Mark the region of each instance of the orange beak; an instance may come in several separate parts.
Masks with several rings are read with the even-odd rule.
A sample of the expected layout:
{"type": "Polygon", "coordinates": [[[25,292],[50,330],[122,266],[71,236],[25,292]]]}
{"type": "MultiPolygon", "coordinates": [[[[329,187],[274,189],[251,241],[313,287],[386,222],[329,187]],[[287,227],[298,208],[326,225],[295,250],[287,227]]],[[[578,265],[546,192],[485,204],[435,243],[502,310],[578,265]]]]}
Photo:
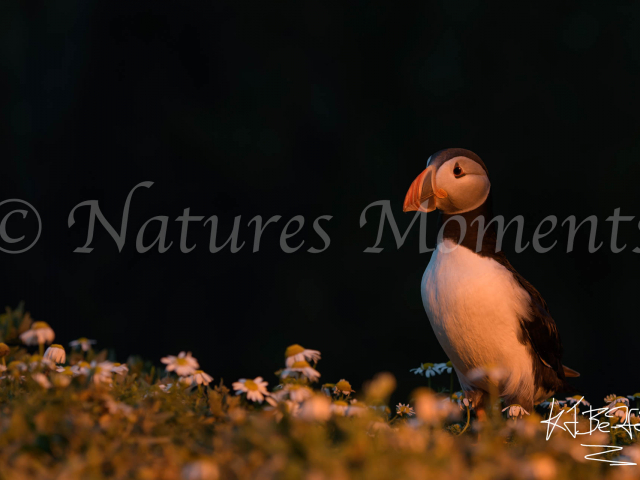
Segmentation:
{"type": "Polygon", "coordinates": [[[435,183],[436,169],[433,165],[426,168],[412,183],[406,195],[403,206],[403,211],[407,212],[411,211],[430,212],[436,209],[436,198],[446,198],[448,194],[444,190],[437,188],[435,183]]]}

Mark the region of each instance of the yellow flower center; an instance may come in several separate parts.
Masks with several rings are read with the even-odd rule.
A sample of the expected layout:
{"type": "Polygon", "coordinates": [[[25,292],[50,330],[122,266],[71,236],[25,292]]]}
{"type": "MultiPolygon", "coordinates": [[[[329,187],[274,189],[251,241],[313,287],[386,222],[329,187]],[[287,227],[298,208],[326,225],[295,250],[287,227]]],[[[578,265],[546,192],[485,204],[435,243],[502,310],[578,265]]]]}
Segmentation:
{"type": "Polygon", "coordinates": [[[398,413],[403,414],[408,414],[410,413],[410,409],[408,406],[402,405],[398,408],[398,413]]]}
{"type": "Polygon", "coordinates": [[[298,361],[293,363],[292,368],[295,368],[300,369],[310,367],[310,365],[307,361],[301,360],[303,361],[298,361]]]}
{"type": "Polygon", "coordinates": [[[248,390],[256,391],[260,389],[259,388],[257,384],[252,380],[251,379],[247,379],[244,384],[248,390]]]}
{"type": "Polygon", "coordinates": [[[42,321],[37,321],[32,324],[31,329],[39,329],[50,328],[49,326],[46,322],[42,321]]]}
{"type": "Polygon", "coordinates": [[[202,370],[197,370],[196,369],[195,374],[202,374],[205,372],[202,370]]]}
{"type": "Polygon", "coordinates": [[[337,406],[342,406],[347,407],[350,405],[347,402],[343,401],[336,401],[332,403],[337,406]]]}
{"type": "Polygon", "coordinates": [[[349,392],[351,391],[351,386],[349,382],[345,380],[341,380],[336,384],[336,388],[340,391],[349,392]]]}
{"type": "Polygon", "coordinates": [[[177,358],[176,360],[176,364],[183,366],[188,365],[188,360],[187,362],[186,358],[177,358]]]}
{"type": "Polygon", "coordinates": [[[79,367],[83,367],[90,368],[90,364],[88,362],[82,361],[83,362],[79,362],[78,365],[79,367]]]}
{"type": "Polygon", "coordinates": [[[285,357],[287,358],[301,353],[304,351],[304,347],[301,346],[297,344],[293,344],[286,349],[285,353],[285,357]]]}
{"type": "Polygon", "coordinates": [[[84,343],[88,342],[88,338],[84,337],[80,337],[82,338],[77,339],[77,342],[82,343],[84,343]]]}
{"type": "Polygon", "coordinates": [[[49,348],[55,348],[64,350],[64,347],[59,344],[53,344],[49,346],[51,347],[49,348]]]}
{"type": "Polygon", "coordinates": [[[421,367],[422,367],[423,370],[428,370],[426,369],[431,368],[435,365],[432,363],[423,363],[421,367]]]}
{"type": "Polygon", "coordinates": [[[446,366],[450,368],[452,367],[452,363],[453,362],[449,361],[447,363],[446,361],[446,366]]]}

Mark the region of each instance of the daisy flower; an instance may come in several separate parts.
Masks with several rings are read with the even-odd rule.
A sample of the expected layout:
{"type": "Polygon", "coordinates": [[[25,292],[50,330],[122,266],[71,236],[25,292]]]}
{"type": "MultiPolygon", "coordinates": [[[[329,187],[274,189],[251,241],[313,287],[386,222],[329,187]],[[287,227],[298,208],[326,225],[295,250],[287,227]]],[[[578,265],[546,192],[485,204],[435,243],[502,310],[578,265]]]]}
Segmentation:
{"type": "Polygon", "coordinates": [[[64,349],[61,345],[57,344],[53,344],[49,347],[48,347],[44,354],[44,358],[48,359],[52,361],[57,364],[65,363],[66,359],[66,354],[64,349]]]}
{"type": "Polygon", "coordinates": [[[190,380],[190,384],[195,383],[199,385],[209,385],[213,381],[213,377],[201,370],[196,370],[194,374],[186,378],[190,380]]]}
{"type": "Polygon", "coordinates": [[[173,384],[158,384],[159,387],[163,392],[168,393],[170,390],[173,384]]]}
{"type": "Polygon", "coordinates": [[[507,416],[511,418],[517,418],[523,416],[524,414],[529,415],[529,411],[528,413],[521,405],[517,404],[512,404],[502,409],[502,413],[503,412],[507,411],[507,416]]]}
{"type": "Polygon", "coordinates": [[[179,384],[185,387],[189,387],[193,385],[194,383],[192,379],[192,376],[182,376],[184,377],[180,377],[178,381],[179,384]]]}
{"type": "Polygon", "coordinates": [[[613,402],[608,407],[614,416],[618,417],[622,419],[626,419],[628,411],[629,408],[627,403],[623,402],[619,402],[615,403],[613,402]]]}
{"type": "Polygon", "coordinates": [[[27,379],[24,375],[20,375],[19,372],[15,371],[10,371],[8,372],[4,375],[0,377],[0,381],[6,378],[21,382],[27,379]]]}
{"type": "Polygon", "coordinates": [[[285,400],[284,403],[286,412],[293,416],[297,416],[299,412],[301,403],[296,402],[291,400],[285,400]]]}
{"type": "Polygon", "coordinates": [[[325,383],[327,384],[323,384],[321,388],[321,391],[328,396],[331,396],[333,391],[334,391],[336,385],[332,383],[325,383]]]}
{"type": "Polygon", "coordinates": [[[451,361],[449,361],[445,363],[438,363],[433,366],[433,369],[437,372],[435,373],[441,374],[444,372],[451,374],[453,366],[451,361]]]}
{"type": "Polygon", "coordinates": [[[470,406],[470,404],[468,400],[465,396],[463,391],[457,391],[459,392],[454,392],[450,397],[452,402],[456,403],[462,408],[463,404],[465,406],[470,406]]]}
{"type": "Polygon", "coordinates": [[[630,405],[629,404],[629,400],[625,397],[619,396],[610,395],[605,398],[605,402],[608,397],[609,401],[608,408],[610,409],[614,408],[617,404],[622,403],[626,406],[630,405]]]}
{"type": "Polygon", "coordinates": [[[236,396],[246,392],[247,399],[251,401],[262,403],[265,397],[269,395],[269,394],[266,388],[269,382],[263,381],[263,377],[257,377],[254,379],[242,379],[232,384],[232,388],[236,391],[236,396]]]}
{"type": "Polygon", "coordinates": [[[43,373],[35,373],[33,374],[32,375],[32,379],[37,382],[40,386],[46,389],[47,389],[51,388],[51,384],[47,378],[43,373]]]}
{"type": "Polygon", "coordinates": [[[55,371],[65,376],[71,377],[74,376],[74,373],[71,366],[62,367],[64,366],[58,366],[55,371]]]}
{"type": "Polygon", "coordinates": [[[112,380],[112,373],[113,363],[108,361],[97,363],[92,361],[91,366],[93,369],[93,380],[95,384],[111,384],[112,380]]]}
{"type": "Polygon", "coordinates": [[[310,366],[310,364],[306,361],[303,360],[294,362],[291,366],[283,370],[281,374],[282,378],[286,378],[293,375],[302,375],[307,378],[312,382],[317,381],[320,376],[321,376],[319,372],[310,366]]]}
{"type": "Polygon", "coordinates": [[[285,363],[287,367],[291,367],[295,362],[304,361],[312,361],[316,364],[319,359],[320,361],[321,356],[320,352],[316,350],[306,349],[300,345],[295,344],[288,347],[285,352],[285,363]]]}
{"type": "MultiPolygon", "coordinates": [[[[74,376],[80,376],[78,375],[88,376],[91,370],[91,366],[88,362],[82,361],[77,364],[72,366],[70,369],[74,376]]],[[[65,372],[60,372],[63,373],[65,372]]]]}
{"type": "Polygon", "coordinates": [[[97,343],[97,341],[83,337],[77,339],[70,342],[69,341],[69,346],[73,348],[78,347],[79,347],[85,352],[89,351],[92,347],[91,346],[97,343]]]}
{"type": "Polygon", "coordinates": [[[579,395],[576,395],[571,397],[566,397],[566,402],[571,406],[578,403],[582,404],[586,406],[591,406],[591,404],[587,401],[583,399],[585,398],[579,395]]]}
{"type": "Polygon", "coordinates": [[[180,376],[188,376],[194,374],[199,367],[197,360],[191,355],[191,352],[186,353],[183,351],[177,356],[169,356],[161,358],[161,362],[167,365],[166,370],[169,371],[175,371],[180,376]]]}
{"type": "Polygon", "coordinates": [[[344,401],[334,401],[331,405],[331,412],[336,415],[341,416],[345,416],[346,413],[349,407],[348,403],[344,401]]]}
{"type": "Polygon", "coordinates": [[[37,321],[31,325],[30,329],[20,334],[20,338],[25,345],[43,345],[52,343],[55,337],[55,333],[47,323],[42,321],[37,321]]]}
{"type": "Polygon", "coordinates": [[[127,365],[118,363],[113,363],[113,366],[111,370],[114,373],[120,375],[125,375],[128,373],[129,369],[127,365]]]}
{"type": "Polygon", "coordinates": [[[303,385],[293,384],[287,384],[283,391],[288,393],[289,399],[295,402],[300,403],[313,396],[313,390],[308,387],[303,385]]]}
{"type": "Polygon", "coordinates": [[[632,395],[628,395],[627,398],[630,400],[640,400],[640,393],[636,393],[632,395]]]}
{"type": "Polygon", "coordinates": [[[613,402],[618,398],[620,398],[615,394],[610,394],[605,397],[604,400],[605,403],[609,403],[613,402]]]}
{"type": "Polygon", "coordinates": [[[29,357],[29,362],[28,366],[30,371],[36,370],[43,366],[47,367],[51,369],[55,369],[56,367],[55,363],[51,360],[49,358],[45,358],[39,355],[35,354],[29,357]]]}
{"type": "Polygon", "coordinates": [[[367,406],[363,402],[359,402],[355,399],[352,399],[350,403],[349,407],[346,413],[347,416],[351,417],[364,416],[367,412],[367,406]]]}
{"type": "Polygon", "coordinates": [[[411,369],[410,371],[418,375],[423,375],[428,378],[440,373],[435,368],[435,364],[431,363],[423,363],[417,368],[411,369]]]}
{"type": "Polygon", "coordinates": [[[28,368],[27,364],[21,361],[13,360],[15,361],[10,362],[7,367],[10,370],[15,370],[21,372],[27,371],[29,369],[28,368]]]}
{"type": "Polygon", "coordinates": [[[541,407],[545,409],[550,408],[554,404],[560,407],[564,406],[566,403],[566,401],[562,401],[552,397],[547,400],[539,404],[540,406],[541,407]]]}
{"type": "Polygon", "coordinates": [[[396,408],[396,412],[398,415],[405,416],[411,416],[415,415],[415,412],[413,408],[409,406],[409,404],[404,405],[401,403],[399,403],[396,408]]]}
{"type": "Polygon", "coordinates": [[[348,396],[355,391],[351,388],[351,384],[347,381],[345,379],[341,379],[340,381],[336,383],[333,392],[337,395],[342,394],[346,396],[348,396]]]}

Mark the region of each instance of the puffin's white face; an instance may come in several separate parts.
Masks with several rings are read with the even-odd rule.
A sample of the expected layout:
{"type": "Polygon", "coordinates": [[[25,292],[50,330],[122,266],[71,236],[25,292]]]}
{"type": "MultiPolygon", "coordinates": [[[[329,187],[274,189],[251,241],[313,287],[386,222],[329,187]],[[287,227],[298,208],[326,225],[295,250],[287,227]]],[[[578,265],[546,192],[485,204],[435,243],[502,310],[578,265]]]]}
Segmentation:
{"type": "Polygon", "coordinates": [[[448,214],[459,214],[473,210],[483,204],[489,195],[490,183],[484,168],[476,162],[466,157],[459,156],[451,159],[442,164],[436,171],[435,182],[437,188],[446,191],[446,198],[435,198],[436,208],[448,214]]]}
{"type": "Polygon", "coordinates": [[[457,156],[446,161],[439,166],[427,164],[427,168],[415,179],[406,195],[403,210],[430,212],[437,208],[448,214],[460,214],[473,210],[483,204],[489,195],[490,183],[486,172],[480,164],[469,158],[462,156],[457,156]]]}

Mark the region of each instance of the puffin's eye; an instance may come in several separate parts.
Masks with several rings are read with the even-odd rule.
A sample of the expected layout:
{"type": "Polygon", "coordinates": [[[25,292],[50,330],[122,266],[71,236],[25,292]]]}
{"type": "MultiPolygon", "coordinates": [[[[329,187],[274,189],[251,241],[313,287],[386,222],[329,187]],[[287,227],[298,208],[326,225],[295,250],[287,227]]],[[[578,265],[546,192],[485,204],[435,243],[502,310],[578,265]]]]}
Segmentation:
{"type": "Polygon", "coordinates": [[[463,176],[464,173],[462,169],[459,165],[456,165],[453,170],[453,172],[456,177],[460,177],[463,176]]]}

